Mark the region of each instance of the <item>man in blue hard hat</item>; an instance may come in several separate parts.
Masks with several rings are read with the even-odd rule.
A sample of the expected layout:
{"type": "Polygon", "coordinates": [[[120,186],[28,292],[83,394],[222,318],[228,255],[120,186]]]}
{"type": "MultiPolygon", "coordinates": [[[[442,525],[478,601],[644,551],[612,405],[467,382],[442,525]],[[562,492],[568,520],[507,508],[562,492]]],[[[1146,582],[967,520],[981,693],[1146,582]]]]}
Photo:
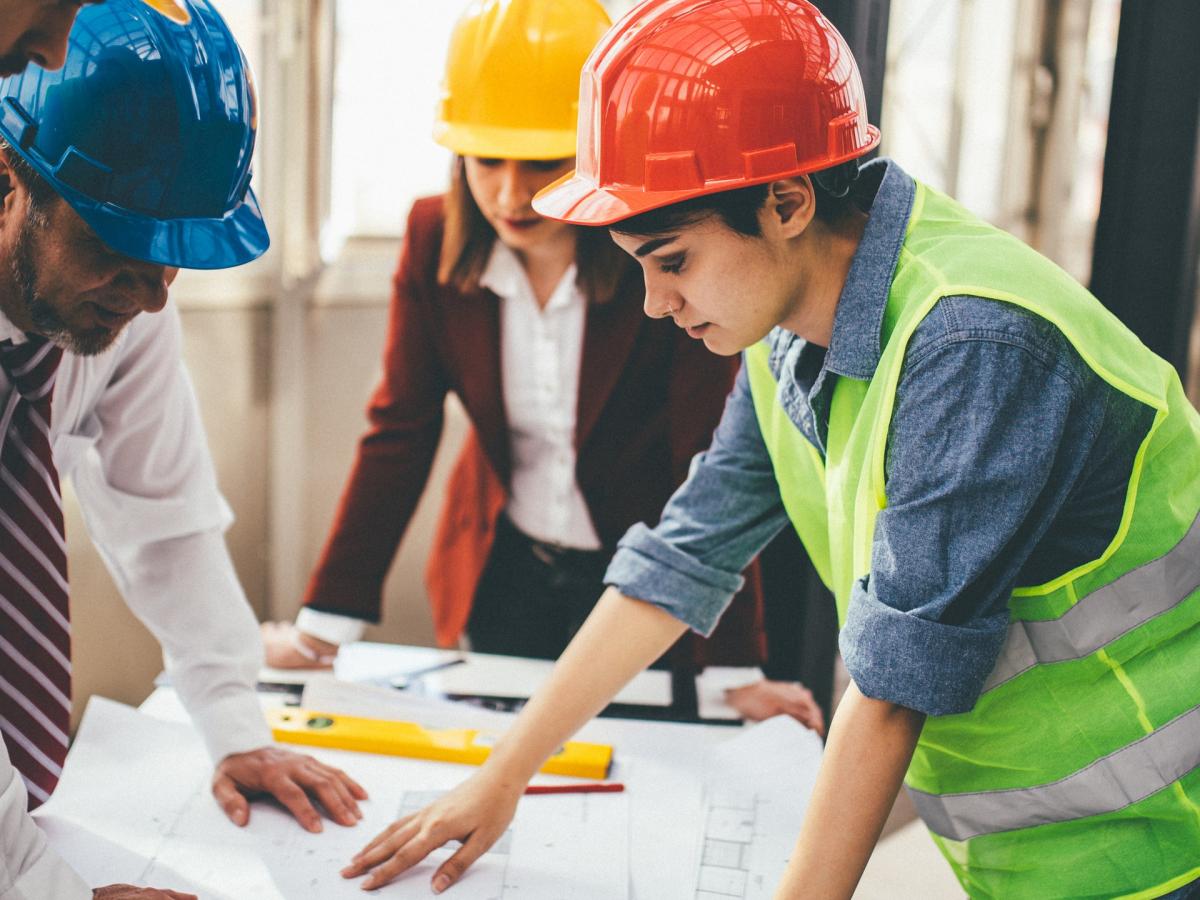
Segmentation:
{"type": "MultiPolygon", "coordinates": [[[[310,831],[322,830],[316,802],[340,825],[356,824],[364,791],[343,773],[306,756],[274,748],[253,690],[261,655],[256,625],[222,539],[232,515],[220,496],[194,397],[181,361],[179,313],[167,303],[167,290],[179,268],[226,268],[254,260],[268,248],[268,234],[250,183],[256,111],[252,84],[241,50],[208,0],[181,0],[187,16],[167,18],[137,0],[109,0],[81,8],[64,60],[45,50],[41,58],[58,72],[35,66],[0,81],[0,736],[0,897],[92,898],[92,888],[51,850],[29,811],[48,798],[62,771],[71,708],[69,590],[59,477],[70,474],[91,535],[129,605],[161,642],[173,684],[204,737],[216,767],[212,791],[231,821],[241,826],[249,820],[248,795],[273,795],[310,831]]],[[[112,884],[94,893],[105,898],[188,896],[112,884]]]]}

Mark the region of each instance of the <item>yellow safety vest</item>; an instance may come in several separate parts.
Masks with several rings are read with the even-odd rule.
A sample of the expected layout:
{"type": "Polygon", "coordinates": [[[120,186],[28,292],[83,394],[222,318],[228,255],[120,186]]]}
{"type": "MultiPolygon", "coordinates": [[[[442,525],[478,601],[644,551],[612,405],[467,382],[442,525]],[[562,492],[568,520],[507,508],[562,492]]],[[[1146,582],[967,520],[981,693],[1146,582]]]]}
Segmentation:
{"type": "Polygon", "coordinates": [[[1068,275],[1016,239],[980,221],[947,197],[920,184],[886,307],[878,368],[869,383],[839,377],[833,393],[825,460],[801,434],[778,402],[765,342],[746,351],[746,362],[758,419],[790,519],[836,599],[843,622],[854,581],[869,574],[875,516],[887,505],[884,459],[897,384],[909,339],[918,325],[942,296],[971,295],[1015,304],[1054,323],[1092,369],[1111,386],[1157,411],[1136,457],[1118,532],[1102,555],[1043,584],[1018,587],[1009,599],[1010,623],[1004,648],[980,698],[971,712],[928,718],[905,781],[920,813],[965,890],[973,897],[1156,897],[1200,878],[1200,417],[1189,403],[1173,368],[1154,354],[1068,275]]]}

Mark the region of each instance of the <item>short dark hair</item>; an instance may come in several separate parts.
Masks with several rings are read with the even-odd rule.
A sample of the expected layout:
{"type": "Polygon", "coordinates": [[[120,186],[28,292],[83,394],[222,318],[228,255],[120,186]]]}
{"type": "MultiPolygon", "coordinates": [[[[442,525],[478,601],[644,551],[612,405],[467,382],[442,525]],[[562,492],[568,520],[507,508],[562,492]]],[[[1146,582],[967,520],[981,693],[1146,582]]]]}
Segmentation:
{"type": "Polygon", "coordinates": [[[58,195],[54,189],[26,159],[13,149],[8,142],[0,137],[0,151],[4,156],[15,177],[29,193],[31,210],[39,212],[43,211],[57,199],[58,195]]]}
{"type": "MultiPolygon", "coordinates": [[[[770,182],[697,197],[655,209],[613,224],[610,228],[618,233],[652,236],[675,232],[713,216],[735,232],[747,237],[756,237],[761,234],[759,213],[767,199],[770,182]]],[[[865,212],[871,204],[855,191],[858,173],[858,159],[812,174],[816,205],[815,217],[828,225],[836,225],[854,212],[865,212]]]]}

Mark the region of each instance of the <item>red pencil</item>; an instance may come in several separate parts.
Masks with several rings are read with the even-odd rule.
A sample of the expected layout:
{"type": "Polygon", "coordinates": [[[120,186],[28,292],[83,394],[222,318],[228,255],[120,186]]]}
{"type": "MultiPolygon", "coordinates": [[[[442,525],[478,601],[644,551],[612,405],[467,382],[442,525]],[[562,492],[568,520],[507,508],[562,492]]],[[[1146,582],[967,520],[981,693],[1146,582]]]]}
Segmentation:
{"type": "Polygon", "coordinates": [[[528,786],[523,793],[529,795],[552,794],[597,793],[603,793],[624,792],[625,786],[621,783],[598,783],[594,784],[540,785],[528,786]]]}

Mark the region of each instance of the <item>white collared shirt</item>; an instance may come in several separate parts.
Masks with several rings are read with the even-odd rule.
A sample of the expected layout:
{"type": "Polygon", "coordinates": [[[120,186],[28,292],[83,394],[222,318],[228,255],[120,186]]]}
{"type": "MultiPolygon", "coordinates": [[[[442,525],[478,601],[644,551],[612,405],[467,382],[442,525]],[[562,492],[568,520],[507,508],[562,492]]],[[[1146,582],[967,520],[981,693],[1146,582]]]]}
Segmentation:
{"type": "MultiPolygon", "coordinates": [[[[214,760],[269,744],[272,740],[253,690],[262,655],[257,624],[235,573],[223,538],[233,516],[219,491],[193,391],[182,361],[180,319],[173,303],[160,313],[138,315],[108,351],[88,358],[65,353],[55,383],[51,412],[51,447],[60,478],[71,478],[89,533],[128,604],[161,643],[171,680],[201,733],[214,760]]],[[[61,858],[47,848],[43,834],[26,811],[25,787],[4,752],[0,759],[0,898],[92,896],[61,858]]],[[[5,434],[17,394],[0,368],[0,442],[5,434]]],[[[26,337],[0,314],[0,338],[23,342],[26,337]]]]}
{"type": "Polygon", "coordinates": [[[500,297],[501,380],[508,427],[512,469],[510,499],[505,512],[520,531],[537,539],[577,549],[594,550],[602,547],[575,476],[576,459],[575,432],[579,379],[588,300],[576,283],[577,268],[571,263],[543,308],[539,306],[528,277],[515,252],[497,240],[479,284],[500,297]]]}

